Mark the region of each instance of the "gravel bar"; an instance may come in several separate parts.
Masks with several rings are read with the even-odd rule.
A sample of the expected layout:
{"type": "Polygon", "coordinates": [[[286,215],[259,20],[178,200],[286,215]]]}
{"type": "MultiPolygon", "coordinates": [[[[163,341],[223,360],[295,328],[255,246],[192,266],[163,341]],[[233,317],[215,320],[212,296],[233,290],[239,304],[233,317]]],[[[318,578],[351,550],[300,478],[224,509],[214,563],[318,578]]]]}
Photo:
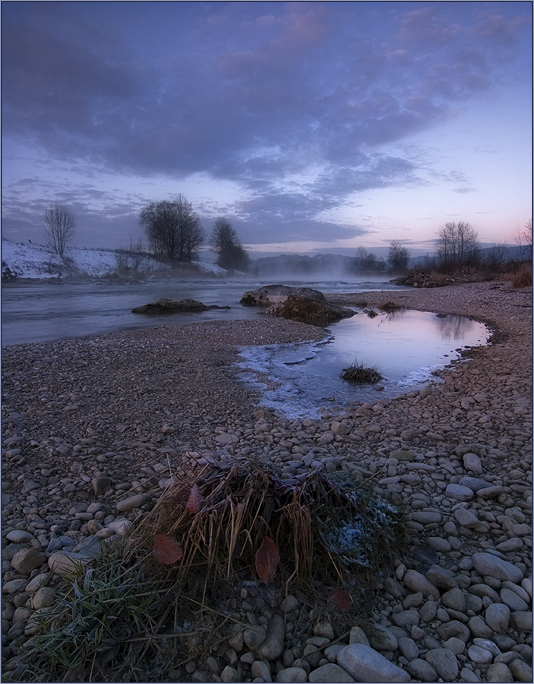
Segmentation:
{"type": "Polygon", "coordinates": [[[242,385],[236,377],[237,346],[319,341],[327,334],[323,329],[259,315],[258,320],[220,321],[128,331],[56,342],[15,345],[3,347],[2,542],[2,659],[5,675],[23,679],[24,666],[19,663],[26,642],[37,630],[35,619],[54,599],[55,580],[71,557],[87,560],[104,540],[118,538],[137,517],[152,508],[173,475],[181,473],[189,477],[207,464],[252,459],[265,461],[287,478],[316,469],[353,471],[373,476],[379,491],[409,510],[410,554],[397,560],[394,576],[383,578],[368,621],[344,635],[336,631],[335,620],[314,612],[306,602],[275,587],[270,593],[256,581],[248,582],[224,608],[243,625],[206,660],[199,658],[151,676],[150,681],[355,681],[365,671],[372,681],[532,681],[532,288],[514,290],[509,283],[474,283],[437,288],[331,295],[327,299],[343,306],[378,306],[390,301],[408,308],[473,317],[492,326],[492,344],[469,350],[471,358],[451,362],[424,388],[393,399],[378,396],[374,403],[325,406],[319,419],[289,420],[259,405],[260,395],[242,385]],[[251,630],[277,635],[275,655],[266,657],[249,638],[251,630]]]}

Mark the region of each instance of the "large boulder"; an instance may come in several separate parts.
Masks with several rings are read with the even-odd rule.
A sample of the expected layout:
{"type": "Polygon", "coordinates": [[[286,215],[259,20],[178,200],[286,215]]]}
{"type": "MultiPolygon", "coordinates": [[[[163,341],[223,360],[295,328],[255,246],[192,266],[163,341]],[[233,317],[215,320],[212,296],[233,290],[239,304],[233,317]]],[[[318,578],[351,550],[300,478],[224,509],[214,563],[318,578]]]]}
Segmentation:
{"type": "Polygon", "coordinates": [[[189,298],[178,300],[172,300],[164,298],[160,298],[155,303],[151,303],[132,309],[132,313],[159,314],[186,312],[201,312],[209,309],[220,308],[227,309],[231,307],[221,307],[214,305],[207,306],[200,302],[189,298]]]}
{"type": "Polygon", "coordinates": [[[254,306],[267,307],[285,302],[288,296],[293,295],[301,297],[305,297],[319,302],[326,303],[326,297],[319,291],[311,288],[303,287],[296,287],[281,285],[268,285],[253,291],[246,292],[240,300],[241,304],[247,306],[254,306]]]}
{"type": "Polygon", "coordinates": [[[265,313],[304,323],[323,327],[336,322],[344,318],[352,317],[355,313],[353,310],[347,308],[334,305],[307,297],[294,295],[289,295],[283,302],[274,305],[267,309],[265,313]]]}

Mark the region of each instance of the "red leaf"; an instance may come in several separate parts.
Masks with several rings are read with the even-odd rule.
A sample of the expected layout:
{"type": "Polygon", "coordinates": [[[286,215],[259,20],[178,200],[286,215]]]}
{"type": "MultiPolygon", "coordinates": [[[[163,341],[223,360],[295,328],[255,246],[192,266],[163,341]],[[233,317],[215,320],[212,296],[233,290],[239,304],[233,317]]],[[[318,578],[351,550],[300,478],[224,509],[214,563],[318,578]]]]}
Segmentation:
{"type": "Polygon", "coordinates": [[[265,537],[261,546],[256,553],[255,558],[255,566],[260,580],[266,584],[269,584],[274,578],[280,558],[278,548],[274,541],[268,537],[265,537]]]}
{"type": "Polygon", "coordinates": [[[350,610],[351,606],[351,601],[350,596],[346,590],[340,589],[333,589],[330,593],[327,601],[341,612],[346,612],[350,610]]]}
{"type": "Polygon", "coordinates": [[[157,561],[165,565],[170,565],[181,559],[183,555],[183,550],[178,540],[174,537],[167,534],[156,534],[154,539],[153,554],[157,561]]]}
{"type": "Polygon", "coordinates": [[[201,509],[205,501],[205,500],[196,484],[192,487],[188,501],[186,505],[186,510],[193,515],[196,515],[201,509]]]}

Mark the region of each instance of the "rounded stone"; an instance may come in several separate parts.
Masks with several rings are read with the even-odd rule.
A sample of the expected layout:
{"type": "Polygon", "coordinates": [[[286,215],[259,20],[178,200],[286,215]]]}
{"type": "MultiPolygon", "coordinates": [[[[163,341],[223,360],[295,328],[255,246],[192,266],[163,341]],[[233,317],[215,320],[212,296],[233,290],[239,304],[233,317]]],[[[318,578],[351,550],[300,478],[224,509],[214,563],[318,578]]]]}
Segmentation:
{"type": "Polygon", "coordinates": [[[477,553],[472,556],[473,566],[481,576],[488,576],[496,578],[502,581],[507,580],[519,585],[524,576],[523,572],[517,567],[506,561],[491,554],[482,552],[483,553],[477,553]]]}
{"type": "Polygon", "coordinates": [[[55,592],[52,588],[46,587],[41,587],[35,594],[32,599],[32,606],[34,609],[38,609],[47,607],[53,604],[55,600],[56,596],[55,592]]]}
{"type": "Polygon", "coordinates": [[[398,647],[398,642],[397,638],[393,632],[384,626],[376,623],[367,628],[366,633],[370,647],[377,650],[384,651],[395,651],[398,647]]]}
{"type": "Polygon", "coordinates": [[[465,642],[457,637],[451,637],[443,642],[442,646],[449,649],[457,655],[462,654],[465,650],[466,646],[465,642]]]}
{"type": "Polygon", "coordinates": [[[39,551],[33,548],[24,548],[19,550],[11,560],[11,566],[18,572],[22,574],[28,574],[33,570],[45,563],[47,559],[45,555],[39,551]]]}
{"type": "Polygon", "coordinates": [[[471,500],[474,496],[473,490],[468,487],[458,484],[449,484],[445,490],[445,494],[448,498],[455,499],[459,501],[467,501],[471,500]]]}
{"type": "Polygon", "coordinates": [[[428,651],[425,656],[426,661],[434,668],[439,676],[446,682],[452,682],[457,678],[459,670],[456,656],[451,650],[444,648],[436,648],[428,651]]]}
{"type": "Polygon", "coordinates": [[[511,662],[508,666],[510,670],[516,681],[523,682],[533,682],[533,672],[532,667],[525,662],[517,658],[511,662]]]}
{"type": "Polygon", "coordinates": [[[420,619],[418,610],[411,609],[392,614],[392,619],[396,626],[401,628],[405,627],[409,625],[418,625],[420,619]]]}
{"type": "Polygon", "coordinates": [[[415,678],[423,682],[436,682],[438,677],[436,670],[429,663],[424,660],[417,658],[409,663],[408,668],[415,678]]]}
{"type": "Polygon", "coordinates": [[[468,623],[468,627],[473,637],[487,638],[491,638],[493,633],[492,629],[488,626],[484,619],[480,616],[474,616],[469,619],[468,623]]]}
{"type": "Polygon", "coordinates": [[[509,607],[502,603],[493,603],[485,610],[485,619],[487,624],[493,632],[500,633],[505,633],[508,629],[511,611],[510,611],[509,607]]]}
{"type": "Polygon", "coordinates": [[[515,592],[507,588],[501,588],[500,592],[500,596],[503,603],[509,607],[511,611],[521,611],[528,610],[528,604],[515,592]]]}
{"type": "Polygon", "coordinates": [[[31,542],[32,539],[34,539],[34,536],[25,530],[20,530],[16,529],[18,530],[13,530],[6,535],[6,538],[10,541],[18,544],[31,542]]]}
{"type": "MultiPolygon", "coordinates": [[[[277,674],[276,678],[276,682],[289,683],[295,682],[299,683],[303,683],[308,681],[308,676],[306,672],[303,668],[297,667],[291,667],[283,669],[277,674]]],[[[231,681],[237,681],[236,679],[231,681]]]]}
{"type": "Polygon", "coordinates": [[[127,512],[140,507],[147,501],[148,497],[144,494],[137,494],[121,501],[116,504],[116,509],[120,512],[127,512]]]}
{"type": "Polygon", "coordinates": [[[333,663],[322,665],[322,666],[310,672],[308,678],[309,682],[332,683],[355,682],[355,679],[345,670],[338,665],[333,663]]]}
{"type": "Polygon", "coordinates": [[[493,654],[488,650],[479,646],[475,645],[471,645],[468,650],[468,655],[471,661],[477,664],[486,664],[490,663],[493,659],[493,654]]]}
{"type": "Polygon", "coordinates": [[[373,649],[363,644],[352,644],[341,650],[338,655],[338,665],[342,668],[358,681],[369,682],[409,682],[410,678],[409,674],[390,661],[373,649]]]}
{"type": "Polygon", "coordinates": [[[532,632],[533,628],[533,615],[532,611],[513,611],[511,614],[511,618],[510,620],[512,627],[521,631],[532,632]]]}
{"type": "Polygon", "coordinates": [[[441,597],[442,604],[446,607],[465,614],[466,607],[466,603],[463,591],[458,588],[453,588],[443,594],[441,597]]]}
{"type": "Polygon", "coordinates": [[[285,613],[291,612],[295,610],[299,607],[299,602],[296,597],[292,595],[288,595],[280,604],[280,609],[285,613]]]}
{"type": "Polygon", "coordinates": [[[465,469],[479,475],[483,473],[483,469],[481,460],[479,456],[473,453],[467,452],[463,457],[463,462],[465,469]]]}
{"type": "Polygon", "coordinates": [[[413,639],[406,637],[400,637],[398,640],[398,646],[399,650],[404,657],[409,661],[416,659],[419,655],[419,648],[413,639]]]}
{"type": "Polygon", "coordinates": [[[423,575],[416,570],[410,569],[404,574],[403,581],[408,588],[415,592],[420,592],[425,596],[431,596],[437,601],[440,597],[440,593],[437,587],[433,584],[423,575]]]}
{"type": "Polygon", "coordinates": [[[507,683],[515,681],[509,668],[506,664],[502,663],[496,663],[491,665],[490,665],[487,671],[486,678],[487,682],[498,682],[507,683]]]}

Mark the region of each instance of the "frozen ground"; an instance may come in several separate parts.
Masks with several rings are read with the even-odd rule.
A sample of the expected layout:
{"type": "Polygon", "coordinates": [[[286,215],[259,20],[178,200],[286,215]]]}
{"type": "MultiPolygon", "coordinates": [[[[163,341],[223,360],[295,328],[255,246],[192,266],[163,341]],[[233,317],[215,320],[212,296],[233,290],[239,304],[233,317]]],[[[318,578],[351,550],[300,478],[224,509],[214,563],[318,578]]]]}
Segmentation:
{"type": "MultiPolygon", "coordinates": [[[[81,275],[88,275],[94,277],[101,277],[117,271],[117,253],[110,250],[92,250],[81,248],[69,248],[66,253],[67,263],[50,248],[44,245],[31,243],[20,243],[2,238],[2,276],[7,275],[7,270],[17,278],[34,279],[48,279],[61,277],[74,270],[81,275]]],[[[170,268],[151,258],[147,258],[140,271],[148,273],[162,272],[170,268]]],[[[213,264],[197,261],[193,262],[202,272],[224,275],[227,271],[213,264]]]]}

